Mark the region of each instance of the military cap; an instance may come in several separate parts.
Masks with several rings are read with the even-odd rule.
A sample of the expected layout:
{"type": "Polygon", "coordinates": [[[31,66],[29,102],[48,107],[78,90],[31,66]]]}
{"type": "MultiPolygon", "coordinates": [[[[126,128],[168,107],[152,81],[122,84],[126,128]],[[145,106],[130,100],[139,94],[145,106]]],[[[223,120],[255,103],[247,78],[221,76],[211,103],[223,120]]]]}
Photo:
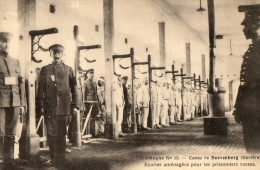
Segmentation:
{"type": "Polygon", "coordinates": [[[64,47],[60,44],[54,44],[50,46],[49,49],[50,53],[52,51],[56,51],[63,52],[64,51],[64,47]]]}
{"type": "Polygon", "coordinates": [[[238,11],[241,12],[245,12],[245,18],[242,23],[242,25],[248,24],[252,25],[250,24],[258,24],[259,26],[260,22],[260,4],[258,5],[245,5],[239,6],[238,11]]]}
{"type": "Polygon", "coordinates": [[[0,40],[6,42],[8,42],[11,37],[11,34],[7,32],[0,32],[0,40]]]}
{"type": "Polygon", "coordinates": [[[86,72],[86,74],[90,73],[94,73],[94,69],[88,69],[86,72]]]}

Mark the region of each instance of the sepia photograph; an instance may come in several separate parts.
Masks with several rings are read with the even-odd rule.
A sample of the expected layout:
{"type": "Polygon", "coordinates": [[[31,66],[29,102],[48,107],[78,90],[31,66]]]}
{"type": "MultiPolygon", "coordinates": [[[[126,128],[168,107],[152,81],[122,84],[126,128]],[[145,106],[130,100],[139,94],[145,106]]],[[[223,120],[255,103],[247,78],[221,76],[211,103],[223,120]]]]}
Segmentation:
{"type": "Polygon", "coordinates": [[[260,170],[260,0],[0,0],[0,170],[260,170]]]}

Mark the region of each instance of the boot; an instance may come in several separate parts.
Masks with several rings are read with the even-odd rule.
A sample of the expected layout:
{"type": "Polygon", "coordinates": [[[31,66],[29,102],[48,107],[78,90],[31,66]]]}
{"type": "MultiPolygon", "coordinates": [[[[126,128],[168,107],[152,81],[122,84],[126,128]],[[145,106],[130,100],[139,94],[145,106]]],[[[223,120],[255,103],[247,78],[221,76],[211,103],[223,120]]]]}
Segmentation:
{"type": "Polygon", "coordinates": [[[57,137],[56,142],[56,147],[57,145],[56,152],[56,157],[55,161],[56,159],[55,165],[56,167],[60,167],[64,166],[65,157],[66,141],[66,136],[62,136],[64,137],[57,137]]]}
{"type": "Polygon", "coordinates": [[[53,167],[55,163],[55,159],[56,147],[56,137],[50,136],[48,136],[49,154],[50,152],[50,160],[48,160],[42,164],[44,164],[44,166],[49,167],[53,167]]]}
{"type": "Polygon", "coordinates": [[[15,169],[16,167],[14,160],[14,147],[15,137],[13,136],[5,136],[4,141],[4,147],[3,151],[4,161],[4,169],[15,169]]]}

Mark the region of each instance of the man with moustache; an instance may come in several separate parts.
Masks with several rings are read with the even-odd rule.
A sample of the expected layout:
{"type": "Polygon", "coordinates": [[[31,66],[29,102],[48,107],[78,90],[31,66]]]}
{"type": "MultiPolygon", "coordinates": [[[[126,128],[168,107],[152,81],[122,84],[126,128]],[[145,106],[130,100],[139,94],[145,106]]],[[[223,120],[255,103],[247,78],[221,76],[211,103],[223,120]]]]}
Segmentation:
{"type": "Polygon", "coordinates": [[[18,122],[20,118],[24,112],[26,104],[25,94],[24,81],[21,75],[20,65],[18,60],[10,57],[8,53],[8,46],[10,38],[10,34],[6,32],[0,32],[0,92],[0,145],[1,151],[3,148],[4,165],[4,169],[10,169],[15,168],[14,152],[16,131],[18,122]]]}
{"type": "Polygon", "coordinates": [[[67,133],[66,126],[67,128],[67,123],[70,113],[76,113],[78,109],[78,101],[77,82],[74,74],[72,68],[64,64],[62,60],[63,56],[64,48],[61,44],[55,44],[49,47],[50,56],[53,58],[53,63],[43,67],[42,68],[39,75],[38,84],[37,100],[42,113],[44,116],[46,125],[47,133],[47,138],[49,146],[51,160],[45,162],[46,165],[51,166],[61,166],[65,158],[66,135],[67,133]]]}

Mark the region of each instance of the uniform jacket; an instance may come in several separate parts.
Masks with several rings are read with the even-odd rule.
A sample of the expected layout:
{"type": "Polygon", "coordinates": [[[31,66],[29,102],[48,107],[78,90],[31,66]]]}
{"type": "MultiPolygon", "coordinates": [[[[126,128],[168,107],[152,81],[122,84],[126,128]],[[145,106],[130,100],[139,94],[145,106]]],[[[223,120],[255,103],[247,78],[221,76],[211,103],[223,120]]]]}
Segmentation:
{"type": "Polygon", "coordinates": [[[151,90],[151,101],[153,102],[157,102],[158,100],[158,95],[157,86],[156,85],[152,85],[151,90]]]}
{"type": "Polygon", "coordinates": [[[149,90],[148,85],[142,85],[140,88],[139,92],[138,90],[137,98],[138,98],[137,100],[142,103],[142,106],[145,107],[149,107],[150,98],[149,94],[149,90]]]}
{"type": "Polygon", "coordinates": [[[79,107],[78,95],[77,86],[77,82],[73,72],[72,68],[62,63],[60,64],[50,64],[46,66],[42,67],[39,76],[38,84],[37,101],[39,108],[44,108],[45,114],[50,115],[69,115],[71,110],[71,106],[74,107],[79,107]]]}
{"type": "Polygon", "coordinates": [[[96,101],[98,100],[97,93],[97,85],[95,81],[90,79],[87,79],[84,83],[83,88],[84,88],[83,92],[84,90],[85,101],[96,101]]]}
{"type": "Polygon", "coordinates": [[[24,81],[22,77],[21,76],[20,65],[18,60],[10,57],[9,56],[5,57],[0,56],[0,107],[11,107],[26,106],[25,87],[24,81]],[[5,77],[14,77],[16,83],[11,85],[5,85],[5,77]]]}
{"type": "Polygon", "coordinates": [[[169,95],[170,93],[169,100],[169,105],[174,106],[175,106],[175,99],[176,101],[175,91],[174,90],[170,90],[169,88],[169,95]]]}
{"type": "Polygon", "coordinates": [[[237,111],[235,112],[237,116],[239,116],[243,122],[251,122],[256,121],[260,122],[260,98],[259,100],[260,92],[260,71],[259,73],[260,61],[259,59],[260,55],[260,41],[250,45],[249,48],[243,57],[243,62],[241,68],[241,72],[240,77],[241,85],[239,86],[235,107],[237,111]]]}

